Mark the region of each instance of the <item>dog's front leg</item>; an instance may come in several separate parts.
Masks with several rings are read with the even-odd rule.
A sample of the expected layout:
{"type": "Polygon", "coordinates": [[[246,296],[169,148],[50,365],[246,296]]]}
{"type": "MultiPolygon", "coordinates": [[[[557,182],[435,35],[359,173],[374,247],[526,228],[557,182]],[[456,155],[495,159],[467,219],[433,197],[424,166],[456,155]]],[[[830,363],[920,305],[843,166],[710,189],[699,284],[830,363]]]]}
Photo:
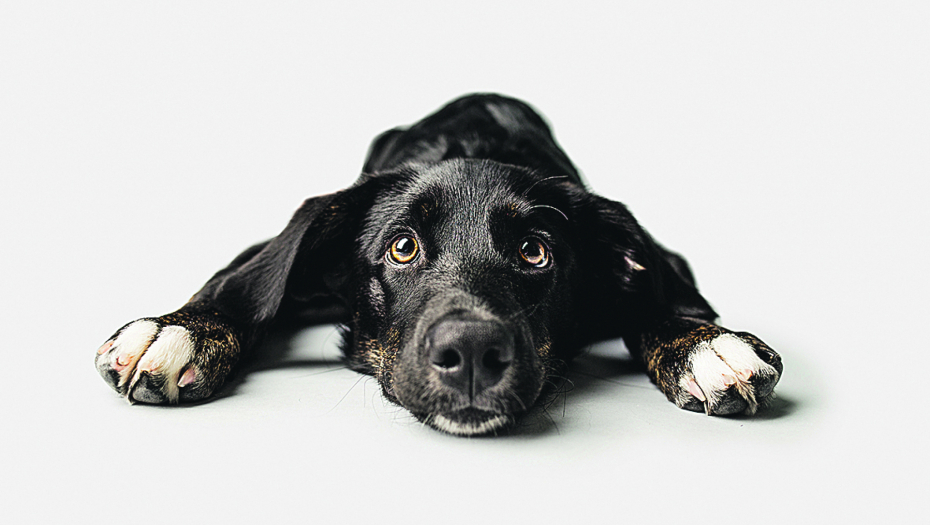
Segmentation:
{"type": "Polygon", "coordinates": [[[673,403],[684,409],[704,412],[709,415],[752,414],[774,396],[774,388],[782,373],[783,368],[780,356],[754,335],[743,332],[733,332],[710,322],[690,317],[673,317],[633,337],[626,338],[634,352],[640,354],[646,365],[649,376],[673,403]]]}
{"type": "Polygon", "coordinates": [[[306,200],[280,235],[269,241],[246,250],[227,267],[219,272],[182,308],[167,315],[136,320],[122,327],[97,350],[96,367],[107,383],[131,402],[167,404],[203,399],[212,395],[223,382],[243,352],[258,342],[269,323],[275,318],[287,290],[297,287],[306,295],[324,292],[321,276],[327,268],[313,262],[319,260],[333,263],[348,255],[354,235],[350,225],[358,222],[359,214],[353,213],[360,187],[356,186],[342,192],[306,200]]]}

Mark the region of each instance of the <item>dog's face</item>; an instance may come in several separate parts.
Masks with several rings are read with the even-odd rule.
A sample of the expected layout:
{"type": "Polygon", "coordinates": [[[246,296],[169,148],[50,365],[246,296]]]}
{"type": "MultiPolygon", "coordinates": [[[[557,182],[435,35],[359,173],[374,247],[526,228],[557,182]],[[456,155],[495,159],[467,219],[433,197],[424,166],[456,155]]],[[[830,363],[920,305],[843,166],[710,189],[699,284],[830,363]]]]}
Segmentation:
{"type": "Polygon", "coordinates": [[[451,433],[474,434],[491,432],[508,424],[534,404],[547,381],[551,369],[558,365],[571,326],[575,255],[566,214],[559,208],[568,205],[558,189],[559,180],[540,177],[520,168],[490,162],[457,160],[424,167],[410,167],[391,179],[374,200],[361,229],[356,266],[365,269],[359,274],[354,329],[356,359],[365,362],[379,381],[385,393],[426,423],[451,433]]]}

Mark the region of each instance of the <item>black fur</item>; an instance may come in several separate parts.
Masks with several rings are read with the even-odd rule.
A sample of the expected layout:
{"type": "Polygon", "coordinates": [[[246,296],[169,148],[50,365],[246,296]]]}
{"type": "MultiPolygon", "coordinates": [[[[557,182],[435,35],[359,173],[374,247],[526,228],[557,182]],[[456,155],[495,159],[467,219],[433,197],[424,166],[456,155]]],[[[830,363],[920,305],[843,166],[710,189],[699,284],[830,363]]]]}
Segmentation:
{"type": "MultiPolygon", "coordinates": [[[[347,361],[354,370],[377,377],[386,397],[403,406],[425,422],[448,432],[467,434],[490,432],[511,423],[537,403],[548,381],[589,342],[622,336],[634,353],[643,357],[651,378],[680,407],[713,411],[696,400],[682,401],[681,378],[688,373],[687,352],[699,342],[728,331],[712,324],[717,315],[697,290],[685,260],[657,245],[622,204],[590,193],[540,117],[522,102],[492,94],[463,97],[409,128],[397,128],[380,135],[371,146],[362,176],[349,189],[307,200],[279,236],[248,249],[214,277],[178,312],[154,319],[160,326],[183,325],[193,334],[197,383],[181,387],[181,401],[211,395],[244,349],[253,348],[272,326],[291,319],[306,323],[339,322],[346,326],[344,348],[347,361]],[[197,337],[208,324],[232,342],[204,347],[197,337]],[[403,258],[391,259],[391,244],[402,237],[403,258]]],[[[108,350],[97,358],[98,367],[110,384],[133,399],[128,381],[121,385],[108,350]]],[[[724,414],[754,406],[735,392],[725,392],[724,414]]],[[[755,351],[781,374],[779,356],[753,337],[755,351]]],[[[165,402],[165,395],[141,395],[134,400],[165,402]]],[[[777,377],[757,391],[769,397],[777,377]]]]}

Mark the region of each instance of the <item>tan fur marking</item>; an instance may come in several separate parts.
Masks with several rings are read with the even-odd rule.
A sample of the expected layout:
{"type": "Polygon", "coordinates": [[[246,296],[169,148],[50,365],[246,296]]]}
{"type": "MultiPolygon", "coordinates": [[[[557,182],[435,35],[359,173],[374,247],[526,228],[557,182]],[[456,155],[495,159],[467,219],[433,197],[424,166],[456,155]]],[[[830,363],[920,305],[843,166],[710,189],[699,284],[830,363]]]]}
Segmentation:
{"type": "Polygon", "coordinates": [[[358,343],[365,351],[366,356],[365,360],[372,368],[375,376],[382,385],[393,386],[393,366],[397,354],[400,337],[400,333],[395,329],[391,329],[386,336],[386,340],[383,342],[373,338],[366,341],[362,341],[358,343]]]}
{"type": "Polygon", "coordinates": [[[551,349],[551,340],[546,339],[537,349],[537,354],[541,357],[545,358],[549,357],[551,349]]]}
{"type": "Polygon", "coordinates": [[[379,370],[383,367],[384,359],[384,350],[377,339],[369,339],[371,340],[359,342],[359,345],[365,349],[366,356],[366,360],[375,370],[379,370]]]}

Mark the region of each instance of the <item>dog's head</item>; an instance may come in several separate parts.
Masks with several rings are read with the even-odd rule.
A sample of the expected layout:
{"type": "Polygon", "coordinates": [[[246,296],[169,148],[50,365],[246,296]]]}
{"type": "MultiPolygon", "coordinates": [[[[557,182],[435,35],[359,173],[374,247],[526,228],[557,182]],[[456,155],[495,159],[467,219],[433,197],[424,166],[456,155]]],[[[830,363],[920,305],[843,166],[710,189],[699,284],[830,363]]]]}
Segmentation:
{"type": "Polygon", "coordinates": [[[551,192],[558,180],[546,181],[522,169],[486,161],[455,160],[426,167],[409,167],[374,199],[359,239],[359,265],[368,271],[360,277],[358,320],[356,345],[382,385],[385,394],[434,427],[457,434],[485,433],[502,427],[535,403],[547,379],[547,372],[560,358],[552,350],[563,345],[571,305],[575,255],[567,239],[569,226],[558,192],[551,192]]]}
{"type": "MultiPolygon", "coordinates": [[[[368,195],[363,200],[350,191],[339,205],[350,216],[360,215],[354,227],[353,260],[345,262],[344,295],[352,316],[345,348],[352,367],[376,376],[385,395],[428,424],[449,433],[469,435],[492,432],[510,424],[535,404],[553,376],[583,343],[604,334],[617,336],[624,316],[638,315],[633,309],[624,314],[617,305],[636,295],[638,288],[655,286],[643,270],[654,263],[640,231],[623,206],[594,196],[566,179],[496,162],[458,159],[425,166],[410,166],[363,181],[354,191],[368,195]]],[[[346,243],[347,234],[332,235],[346,243]]]]}

